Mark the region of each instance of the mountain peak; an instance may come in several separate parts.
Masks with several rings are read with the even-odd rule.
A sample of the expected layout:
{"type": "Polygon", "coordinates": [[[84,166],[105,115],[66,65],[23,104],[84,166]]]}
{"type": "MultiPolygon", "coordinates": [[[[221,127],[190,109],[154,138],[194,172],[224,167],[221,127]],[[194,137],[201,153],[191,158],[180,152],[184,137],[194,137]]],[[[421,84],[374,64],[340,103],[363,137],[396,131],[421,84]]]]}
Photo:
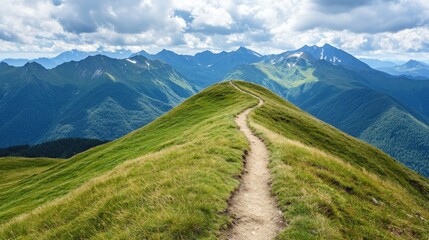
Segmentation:
{"type": "Polygon", "coordinates": [[[178,54],[173,51],[165,49],[162,49],[161,51],[156,54],[156,56],[160,57],[161,55],[161,57],[164,56],[176,56],[180,55],[178,54]]]}
{"type": "Polygon", "coordinates": [[[212,51],[208,50],[204,50],[204,51],[196,53],[194,56],[199,55],[210,55],[214,54],[212,51]]]}
{"type": "Polygon", "coordinates": [[[237,53],[248,54],[253,55],[259,57],[263,56],[262,55],[250,49],[243,46],[240,46],[237,50],[232,52],[233,53],[237,53]]]}
{"type": "Polygon", "coordinates": [[[76,49],[71,49],[73,50],[63,52],[56,56],[54,59],[62,59],[61,63],[62,62],[66,62],[72,60],[80,60],[84,58],[89,55],[91,54],[84,52],[83,52],[76,49]]]}
{"type": "Polygon", "coordinates": [[[402,65],[409,68],[418,67],[428,67],[428,65],[422,62],[412,59],[411,59],[404,64],[402,65]]]}
{"type": "Polygon", "coordinates": [[[293,53],[300,52],[306,52],[311,55],[314,59],[318,59],[322,60],[327,61],[335,65],[339,65],[349,69],[362,70],[366,70],[370,69],[370,67],[350,54],[327,43],[320,47],[315,45],[311,46],[306,45],[294,51],[290,51],[293,53]]]}
{"type": "Polygon", "coordinates": [[[243,46],[241,46],[235,51],[249,51],[249,49],[243,46]]]}
{"type": "Polygon", "coordinates": [[[165,49],[163,49],[157,54],[170,53],[175,53],[173,51],[165,49]]]}
{"type": "Polygon", "coordinates": [[[154,56],[153,55],[144,50],[140,50],[139,52],[134,53],[130,55],[131,58],[137,56],[144,56],[146,58],[150,59],[154,56]]]}
{"type": "Polygon", "coordinates": [[[46,68],[45,68],[40,64],[34,61],[30,61],[32,62],[27,62],[23,67],[27,69],[38,70],[46,70],[46,68]]]}
{"type": "Polygon", "coordinates": [[[127,59],[138,60],[148,60],[148,59],[145,55],[141,54],[137,54],[133,56],[132,56],[129,58],[127,59]]]}
{"type": "Polygon", "coordinates": [[[95,55],[91,55],[86,58],[87,59],[100,59],[109,58],[106,56],[101,54],[97,54],[95,55]]]}
{"type": "Polygon", "coordinates": [[[328,43],[325,43],[322,48],[331,48],[338,49],[328,43]]]}
{"type": "Polygon", "coordinates": [[[297,50],[295,51],[289,51],[282,53],[278,55],[272,55],[267,58],[266,57],[263,62],[276,65],[280,65],[289,66],[287,67],[298,65],[303,67],[313,63],[316,59],[307,51],[301,51],[297,50]]]}
{"type": "Polygon", "coordinates": [[[113,59],[109,57],[101,54],[97,54],[95,55],[91,55],[87,57],[81,61],[78,61],[77,63],[86,65],[89,64],[97,66],[100,64],[105,64],[103,63],[110,62],[108,61],[113,59]]]}
{"type": "Polygon", "coordinates": [[[149,54],[148,52],[144,50],[141,50],[135,54],[142,55],[144,55],[142,56],[149,54]]]}

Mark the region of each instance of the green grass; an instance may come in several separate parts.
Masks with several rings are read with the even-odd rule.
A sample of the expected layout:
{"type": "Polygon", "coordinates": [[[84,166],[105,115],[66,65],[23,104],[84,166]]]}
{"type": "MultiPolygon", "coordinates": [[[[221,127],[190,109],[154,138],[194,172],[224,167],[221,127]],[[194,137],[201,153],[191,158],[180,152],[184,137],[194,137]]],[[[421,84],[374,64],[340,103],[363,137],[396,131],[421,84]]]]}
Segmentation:
{"type": "Polygon", "coordinates": [[[246,108],[256,104],[257,100],[232,88],[227,82],[211,88],[193,97],[149,125],[116,141],[102,145],[78,155],[37,175],[25,178],[8,188],[0,192],[0,222],[0,239],[10,239],[23,237],[32,239],[36,238],[77,239],[87,238],[102,239],[108,238],[135,239],[149,238],[154,239],[186,239],[215,238],[222,227],[228,224],[230,217],[224,213],[231,193],[238,185],[237,177],[242,171],[242,156],[244,149],[248,149],[248,143],[235,125],[234,116],[246,108]]]}
{"type": "Polygon", "coordinates": [[[259,63],[255,63],[248,65],[243,65],[238,68],[226,77],[228,79],[245,79],[252,82],[259,82],[267,84],[274,84],[270,81],[276,82],[276,86],[280,86],[285,89],[296,87],[306,83],[316,82],[319,79],[314,75],[315,69],[313,68],[302,68],[298,66],[282,67],[269,64],[259,63]]]}
{"type": "Polygon", "coordinates": [[[266,75],[268,79],[272,80],[282,85],[287,88],[297,87],[301,85],[306,83],[318,81],[318,79],[314,75],[315,68],[301,68],[296,66],[292,66],[287,68],[283,67],[279,67],[271,64],[266,64],[258,63],[253,65],[266,75]]]}
{"type": "Polygon", "coordinates": [[[279,236],[280,239],[427,239],[429,235],[429,180],[408,169],[379,150],[361,141],[347,135],[305,113],[263,88],[244,82],[237,82],[240,87],[265,99],[265,104],[250,114],[250,124],[269,146],[271,153],[270,167],[273,175],[273,191],[283,212],[288,225],[279,236]]]}
{"type": "Polygon", "coordinates": [[[27,177],[38,174],[48,169],[52,166],[65,160],[60,159],[44,158],[34,158],[12,157],[5,157],[0,159],[0,191],[6,189],[16,181],[20,180],[27,177]]]}
{"type": "MultiPolygon", "coordinates": [[[[30,175],[25,175],[0,188],[0,239],[216,239],[232,219],[227,213],[228,201],[232,193],[238,186],[238,177],[243,169],[242,158],[244,151],[249,149],[248,142],[234,123],[234,116],[247,108],[258,104],[256,99],[235,89],[228,83],[222,83],[213,86],[189,99],[171,111],[145,127],[117,140],[89,150],[60,163],[48,164],[46,169],[30,175]]],[[[312,117],[265,89],[249,83],[236,82],[240,87],[265,99],[265,104],[250,114],[249,121],[252,127],[266,142],[271,152],[270,167],[273,174],[273,193],[277,198],[287,225],[279,235],[279,239],[425,239],[429,238],[429,185],[428,180],[416,174],[374,147],[355,139],[312,117]]]]}

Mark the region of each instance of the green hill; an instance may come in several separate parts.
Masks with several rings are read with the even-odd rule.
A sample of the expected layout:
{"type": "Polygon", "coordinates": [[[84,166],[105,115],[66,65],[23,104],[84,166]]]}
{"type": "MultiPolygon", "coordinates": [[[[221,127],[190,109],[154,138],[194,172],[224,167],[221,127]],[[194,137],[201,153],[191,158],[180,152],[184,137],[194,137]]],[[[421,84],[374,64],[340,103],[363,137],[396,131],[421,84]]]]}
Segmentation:
{"type": "MultiPolygon", "coordinates": [[[[227,211],[229,198],[239,183],[239,176],[243,168],[242,156],[250,146],[234,122],[234,116],[246,109],[257,104],[257,99],[236,89],[228,83],[221,83],[206,89],[146,126],[119,139],[91,149],[67,160],[55,163],[47,169],[0,186],[0,239],[175,239],[215,239],[232,220],[227,211]]],[[[287,225],[279,235],[279,239],[360,239],[427,239],[429,235],[429,181],[405,167],[379,150],[340,131],[312,117],[265,89],[249,83],[235,82],[239,87],[264,99],[266,103],[251,113],[249,123],[266,142],[271,152],[272,189],[283,212],[287,225]]]]}
{"type": "Polygon", "coordinates": [[[353,136],[361,139],[381,149],[393,157],[425,176],[429,176],[429,124],[427,111],[429,104],[427,96],[429,89],[429,81],[417,81],[410,79],[396,77],[368,68],[358,67],[358,70],[336,65],[324,60],[316,59],[308,53],[296,51],[270,56],[262,62],[241,66],[229,74],[228,79],[240,79],[259,84],[268,88],[312,115],[332,125],[353,136]]]}

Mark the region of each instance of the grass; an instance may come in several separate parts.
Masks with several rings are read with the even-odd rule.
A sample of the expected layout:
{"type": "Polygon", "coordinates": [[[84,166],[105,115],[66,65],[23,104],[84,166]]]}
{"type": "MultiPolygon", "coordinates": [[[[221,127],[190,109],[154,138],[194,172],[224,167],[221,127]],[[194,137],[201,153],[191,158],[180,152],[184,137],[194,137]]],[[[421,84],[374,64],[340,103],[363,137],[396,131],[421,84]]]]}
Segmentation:
{"type": "Polygon", "coordinates": [[[17,181],[30,176],[38,174],[48,169],[52,166],[63,161],[62,159],[42,158],[34,158],[12,157],[5,157],[0,159],[0,192],[2,189],[6,189],[17,181]]]}
{"type": "Polygon", "coordinates": [[[268,64],[256,63],[258,64],[253,64],[254,66],[267,76],[267,78],[276,82],[282,85],[287,88],[297,87],[301,85],[306,83],[318,81],[318,79],[313,75],[315,68],[301,68],[296,66],[292,66],[288,68],[280,67],[274,65],[268,64]]]}
{"type": "Polygon", "coordinates": [[[103,239],[108,238],[131,239],[214,239],[219,233],[220,229],[229,223],[230,217],[225,212],[230,194],[238,185],[237,176],[241,173],[243,149],[248,149],[248,143],[235,125],[234,116],[246,108],[256,104],[257,100],[232,88],[225,83],[208,89],[193,97],[149,125],[116,141],[102,145],[78,155],[39,174],[25,178],[0,192],[0,219],[2,223],[0,227],[0,239],[13,239],[22,237],[32,239],[103,239]]]}
{"type": "Polygon", "coordinates": [[[240,66],[239,68],[228,75],[226,79],[244,79],[247,81],[272,85],[274,83],[275,83],[272,87],[276,90],[280,85],[283,91],[290,88],[297,87],[303,84],[308,83],[315,82],[319,79],[314,75],[315,69],[313,68],[302,68],[298,66],[282,67],[269,64],[259,63],[255,63],[253,64],[240,66]]]}
{"type": "Polygon", "coordinates": [[[267,143],[271,152],[270,166],[273,176],[273,193],[276,197],[288,226],[279,234],[279,239],[427,239],[429,235],[429,180],[408,169],[379,150],[361,141],[347,135],[305,113],[263,88],[244,82],[236,82],[241,88],[265,99],[265,104],[251,113],[249,121],[251,126],[267,143]]]}
{"type": "MultiPolygon", "coordinates": [[[[228,83],[222,83],[213,86],[189,99],[182,104],[145,127],[117,140],[86,151],[66,161],[48,164],[46,169],[21,177],[0,188],[0,239],[216,239],[220,233],[230,222],[231,218],[226,212],[228,206],[227,202],[239,182],[238,177],[243,169],[242,158],[244,151],[249,149],[248,142],[234,123],[234,116],[257,103],[256,99],[235,89],[228,83]]],[[[273,176],[273,193],[277,198],[287,224],[277,238],[284,239],[427,239],[429,235],[429,181],[410,170],[377,149],[345,134],[305,113],[267,90],[251,83],[235,82],[238,86],[263,98],[266,104],[251,113],[249,120],[251,126],[266,142],[271,152],[270,166],[273,176]]]]}

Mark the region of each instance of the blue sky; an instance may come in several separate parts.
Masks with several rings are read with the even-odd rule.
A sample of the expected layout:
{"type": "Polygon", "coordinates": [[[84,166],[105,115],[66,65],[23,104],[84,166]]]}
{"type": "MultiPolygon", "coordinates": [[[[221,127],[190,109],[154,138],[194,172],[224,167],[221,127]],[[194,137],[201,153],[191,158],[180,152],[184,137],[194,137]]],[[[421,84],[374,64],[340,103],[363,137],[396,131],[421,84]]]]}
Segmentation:
{"type": "Polygon", "coordinates": [[[133,51],[144,49],[149,52],[156,52],[164,48],[170,49],[181,53],[192,53],[208,49],[213,51],[232,50],[240,46],[245,46],[264,54],[281,52],[308,45],[329,43],[357,55],[385,59],[412,59],[429,60],[429,1],[425,0],[243,0],[201,0],[197,1],[185,0],[36,0],[0,0],[2,6],[0,10],[0,59],[8,57],[26,57],[51,56],[67,50],[76,49],[85,51],[126,49],[133,51]]]}

